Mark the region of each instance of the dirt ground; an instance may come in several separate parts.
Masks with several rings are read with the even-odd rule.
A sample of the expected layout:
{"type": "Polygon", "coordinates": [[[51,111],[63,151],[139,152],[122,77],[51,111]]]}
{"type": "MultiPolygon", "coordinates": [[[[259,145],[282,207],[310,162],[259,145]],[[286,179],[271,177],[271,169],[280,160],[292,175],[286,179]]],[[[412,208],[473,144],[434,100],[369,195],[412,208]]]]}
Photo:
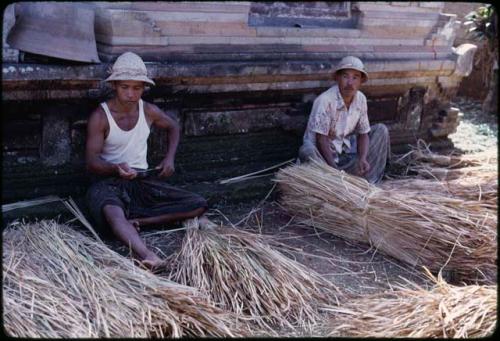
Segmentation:
{"type": "MultiPolygon", "coordinates": [[[[364,294],[384,291],[408,280],[426,287],[432,284],[419,268],[414,268],[391,257],[382,254],[368,245],[344,240],[326,232],[309,227],[301,226],[279,204],[279,190],[275,188],[269,197],[274,199],[261,202],[253,202],[235,206],[214,208],[209,211],[209,218],[215,222],[254,232],[269,235],[294,249],[288,255],[328,278],[344,293],[357,294],[364,294]]],[[[457,151],[468,153],[481,151],[497,144],[498,121],[497,116],[481,112],[481,103],[463,98],[457,98],[454,105],[461,109],[461,122],[456,133],[449,135],[457,151]]],[[[147,243],[165,257],[180,247],[184,231],[173,231],[168,233],[157,231],[146,231],[141,233],[147,243]]],[[[444,273],[444,278],[453,283],[453,273],[444,273]]],[[[128,250],[113,243],[115,248],[125,255],[128,250]]]]}

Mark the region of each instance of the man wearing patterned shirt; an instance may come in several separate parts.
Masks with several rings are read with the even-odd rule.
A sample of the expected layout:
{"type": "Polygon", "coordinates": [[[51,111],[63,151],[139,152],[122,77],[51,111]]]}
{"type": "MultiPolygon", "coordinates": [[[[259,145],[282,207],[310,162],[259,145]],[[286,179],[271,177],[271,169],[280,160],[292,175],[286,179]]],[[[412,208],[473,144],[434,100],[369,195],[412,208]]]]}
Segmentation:
{"type": "Polygon", "coordinates": [[[384,170],[390,155],[390,141],[387,127],[383,124],[376,124],[370,127],[367,112],[367,103],[365,95],[359,89],[362,83],[366,82],[368,76],[360,59],[349,56],[342,59],[334,73],[336,84],[315,99],[303,139],[303,144],[299,151],[299,161],[305,162],[313,158],[325,161],[329,165],[337,169],[344,170],[351,174],[364,177],[371,183],[378,183],[382,178],[384,170]]]}

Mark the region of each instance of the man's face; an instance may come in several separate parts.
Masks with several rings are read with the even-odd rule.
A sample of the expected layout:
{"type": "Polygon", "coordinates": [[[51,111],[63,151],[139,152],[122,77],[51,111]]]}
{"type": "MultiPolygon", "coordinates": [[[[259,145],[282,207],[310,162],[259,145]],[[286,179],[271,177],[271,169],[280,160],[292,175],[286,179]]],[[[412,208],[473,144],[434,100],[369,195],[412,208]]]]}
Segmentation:
{"type": "Polygon", "coordinates": [[[352,69],[343,69],[336,74],[336,80],[339,86],[340,91],[343,96],[348,97],[353,97],[356,93],[356,91],[360,88],[362,81],[362,72],[352,69]]]}
{"type": "Polygon", "coordinates": [[[120,101],[125,102],[138,102],[142,95],[144,91],[145,87],[144,82],[140,81],[131,81],[128,80],[124,81],[114,81],[114,87],[117,96],[120,101]]]}

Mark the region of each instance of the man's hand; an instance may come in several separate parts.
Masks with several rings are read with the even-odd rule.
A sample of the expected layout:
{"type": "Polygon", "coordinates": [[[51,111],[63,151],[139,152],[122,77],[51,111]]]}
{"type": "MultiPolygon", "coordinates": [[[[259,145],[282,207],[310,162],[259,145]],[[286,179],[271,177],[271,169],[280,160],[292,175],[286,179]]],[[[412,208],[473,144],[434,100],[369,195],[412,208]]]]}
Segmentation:
{"type": "Polygon", "coordinates": [[[370,164],[369,163],[365,158],[358,160],[358,175],[362,176],[366,174],[371,168],[370,164]]]}
{"type": "Polygon", "coordinates": [[[161,177],[168,177],[172,175],[175,171],[174,162],[175,161],[169,158],[164,158],[161,163],[155,168],[160,169],[161,169],[161,171],[158,176],[161,177]]]}
{"type": "Polygon", "coordinates": [[[118,172],[120,177],[124,179],[130,180],[134,179],[137,175],[137,172],[133,169],[126,163],[121,163],[117,165],[118,167],[118,172]]]}

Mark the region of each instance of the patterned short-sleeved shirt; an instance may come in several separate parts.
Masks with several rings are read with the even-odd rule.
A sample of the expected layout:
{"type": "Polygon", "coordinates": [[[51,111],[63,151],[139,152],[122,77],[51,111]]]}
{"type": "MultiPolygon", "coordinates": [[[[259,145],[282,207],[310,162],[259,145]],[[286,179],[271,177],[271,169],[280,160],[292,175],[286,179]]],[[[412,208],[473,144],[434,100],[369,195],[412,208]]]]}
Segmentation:
{"type": "Polygon", "coordinates": [[[329,136],[331,140],[331,144],[338,154],[341,154],[345,149],[349,150],[351,145],[348,137],[354,133],[359,134],[364,134],[370,132],[370,126],[367,113],[367,103],[365,95],[358,90],[348,110],[339,91],[338,85],[334,85],[315,99],[308,122],[306,130],[303,138],[304,144],[311,144],[316,147],[316,133],[329,136]]]}

